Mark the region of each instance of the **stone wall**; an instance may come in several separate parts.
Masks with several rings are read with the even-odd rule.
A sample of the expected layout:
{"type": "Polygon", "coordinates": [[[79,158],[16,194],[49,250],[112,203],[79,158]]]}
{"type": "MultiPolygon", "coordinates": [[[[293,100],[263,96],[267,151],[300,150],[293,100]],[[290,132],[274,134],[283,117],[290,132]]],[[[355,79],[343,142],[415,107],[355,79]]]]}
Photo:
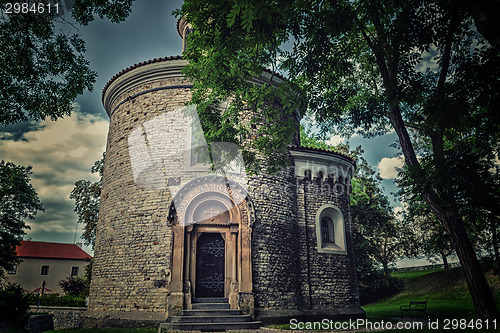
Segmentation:
{"type": "Polygon", "coordinates": [[[264,171],[256,177],[252,177],[249,183],[249,192],[254,204],[256,219],[253,226],[252,241],[253,289],[256,313],[259,318],[280,316],[284,314],[294,313],[294,310],[298,309],[300,296],[298,278],[299,274],[298,251],[297,245],[298,241],[296,194],[297,193],[292,170],[288,168],[281,174],[269,174],[264,171]]]}
{"type": "Polygon", "coordinates": [[[171,229],[167,224],[168,209],[173,197],[165,183],[177,181],[164,177],[165,171],[161,167],[169,167],[179,171],[179,165],[183,163],[181,150],[185,150],[185,129],[187,122],[181,117],[175,122],[166,124],[161,116],[183,107],[186,100],[190,98],[189,88],[183,87],[190,83],[178,75],[178,69],[168,69],[173,65],[184,61],[173,58],[165,67],[166,74],[151,82],[141,76],[151,75],[146,71],[150,66],[154,73],[156,63],[131,69],[131,81],[119,83],[129,89],[119,90],[111,84],[107,89],[111,96],[105,95],[105,104],[111,117],[106,151],[98,226],[97,230],[92,281],[88,315],[100,317],[110,313],[120,312],[122,317],[134,317],[130,312],[157,313],[154,319],[163,321],[166,317],[167,287],[170,280],[171,264],[170,250],[172,246],[171,229]],[[179,151],[170,165],[161,164],[165,148],[172,152],[179,151]],[[168,142],[153,142],[163,138],[161,131],[167,127],[169,131],[177,132],[178,136],[170,136],[168,142]],[[140,146],[145,141],[148,146],[140,146]],[[163,147],[163,151],[153,147],[163,147]],[[158,116],[160,124],[156,126],[158,116]]]}
{"type": "MultiPolygon", "coordinates": [[[[190,82],[182,77],[181,69],[187,63],[179,58],[166,58],[135,65],[115,76],[105,88],[103,102],[110,117],[110,122],[102,187],[89,306],[89,310],[83,315],[85,327],[106,326],[142,326],[166,320],[172,276],[172,247],[183,247],[183,241],[174,243],[173,228],[168,221],[169,209],[174,198],[183,185],[206,174],[206,170],[198,169],[191,164],[191,153],[187,152],[192,136],[189,129],[191,122],[180,110],[190,98],[190,82]]],[[[360,313],[352,243],[348,192],[334,193],[315,180],[297,180],[293,166],[278,174],[267,173],[264,165],[266,157],[258,156],[264,168],[258,175],[248,176],[248,193],[255,213],[251,236],[252,298],[247,289],[243,291],[260,319],[325,314],[360,313]],[[344,213],[347,254],[317,253],[315,215],[319,207],[328,202],[334,203],[344,213]]],[[[285,153],[292,165],[292,156],[285,153]]],[[[339,183],[346,191],[348,185],[339,183]]],[[[242,120],[252,115],[244,114],[242,120]]],[[[298,136],[293,143],[298,144],[298,136]]]]}
{"type": "Polygon", "coordinates": [[[57,330],[62,329],[72,328],[76,328],[80,327],[81,321],[81,315],[88,309],[85,307],[73,307],[51,306],[31,306],[30,310],[36,313],[36,312],[47,313],[53,316],[53,329],[57,330]]]}
{"type": "Polygon", "coordinates": [[[352,240],[352,231],[349,202],[350,184],[336,182],[332,179],[304,178],[297,180],[298,197],[300,244],[300,268],[302,295],[302,306],[305,312],[313,316],[326,315],[333,317],[344,315],[362,315],[363,313],[359,305],[359,299],[358,286],[352,240]],[[343,215],[345,226],[346,254],[326,253],[320,253],[318,249],[316,215],[319,209],[326,204],[331,204],[339,208],[343,215]]]}
{"type": "MultiPolygon", "coordinates": [[[[39,315],[32,315],[29,317],[27,322],[25,326],[24,325],[24,330],[29,333],[37,333],[46,331],[54,329],[53,316],[52,314],[41,314],[39,315]]],[[[17,331],[14,328],[13,331],[17,331]]],[[[7,331],[11,331],[9,330],[7,329],[7,331]]]]}

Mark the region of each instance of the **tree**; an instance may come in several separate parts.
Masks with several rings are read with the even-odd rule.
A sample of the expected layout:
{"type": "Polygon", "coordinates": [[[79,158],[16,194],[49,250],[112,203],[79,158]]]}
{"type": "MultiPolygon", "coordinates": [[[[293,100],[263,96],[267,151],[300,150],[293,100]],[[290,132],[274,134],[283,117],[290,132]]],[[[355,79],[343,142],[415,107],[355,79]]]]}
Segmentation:
{"type": "Polygon", "coordinates": [[[447,261],[448,256],[454,253],[450,240],[442,226],[424,202],[420,201],[405,201],[407,208],[402,217],[408,229],[412,231],[412,245],[408,255],[409,257],[426,256],[429,261],[434,261],[437,256],[441,258],[443,263],[444,269],[449,269],[448,259],[447,261]]]}
{"type": "Polygon", "coordinates": [[[76,296],[80,296],[84,297],[88,295],[88,292],[85,296],[85,292],[88,291],[87,288],[87,282],[84,278],[77,276],[70,276],[65,279],[60,281],[59,280],[59,284],[67,296],[68,295],[76,296]]]}
{"type": "Polygon", "coordinates": [[[356,176],[352,181],[353,189],[351,199],[352,220],[354,227],[354,238],[359,240],[363,245],[358,249],[361,253],[368,252],[375,262],[382,264],[383,270],[387,276],[390,272],[390,264],[400,257],[405,247],[404,230],[399,226],[390,206],[387,197],[383,194],[379,184],[374,179],[356,176]]]}
{"type": "Polygon", "coordinates": [[[16,246],[21,244],[22,237],[25,233],[24,229],[29,229],[29,226],[25,224],[25,219],[33,219],[39,210],[43,210],[41,203],[35,190],[30,183],[31,166],[26,167],[16,165],[10,162],[6,162],[2,160],[0,163],[0,269],[0,278],[2,278],[5,270],[13,269],[20,261],[16,255],[16,246]]]}
{"type": "Polygon", "coordinates": [[[75,182],[75,186],[70,194],[70,198],[75,200],[75,206],[74,210],[77,214],[78,218],[78,223],[84,224],[84,231],[82,237],[84,240],[85,245],[94,247],[95,243],[96,228],[97,224],[100,201],[100,196],[102,184],[102,177],[105,154],[104,152],[102,159],[95,162],[91,169],[91,173],[99,173],[101,178],[96,182],[92,182],[87,180],[79,180],[75,182]]]}
{"type": "MultiPolygon", "coordinates": [[[[71,115],[72,103],[86,89],[91,90],[97,74],[89,68],[89,63],[84,57],[85,43],[76,33],[70,36],[56,32],[56,24],[70,26],[57,12],[60,7],[51,6],[50,11],[47,5],[23,12],[11,7],[13,3],[6,0],[0,2],[2,12],[0,18],[0,124],[4,125],[31,120],[43,120],[48,117],[55,120],[65,115],[71,115]]],[[[78,0],[73,3],[72,16],[78,24],[85,25],[94,19],[94,15],[107,18],[113,22],[119,22],[125,19],[131,11],[132,0],[90,1],[78,0]]],[[[36,4],[29,3],[30,8],[36,4]]]]}
{"type": "Polygon", "coordinates": [[[447,171],[458,166],[461,158],[466,158],[468,167],[485,160],[490,163],[498,151],[500,116],[497,111],[500,99],[499,64],[498,49],[477,31],[470,11],[460,9],[446,1],[376,1],[368,0],[346,1],[221,1],[187,0],[176,14],[192,24],[194,32],[189,35],[185,55],[189,62],[185,72],[194,82],[193,102],[197,107],[207,141],[230,141],[268,153],[270,164],[280,162],[278,153],[290,140],[287,120],[294,110],[303,115],[308,110],[328,131],[340,126],[347,134],[357,132],[370,136],[395,130],[408,172],[406,176],[414,193],[421,196],[446,231],[465,271],[468,285],[478,317],[484,319],[500,318],[499,313],[466,231],[455,193],[461,182],[447,171]],[[288,78],[276,90],[267,85],[250,84],[251,78],[260,75],[266,68],[282,71],[288,78]],[[237,113],[245,108],[263,110],[264,116],[251,119],[260,135],[252,141],[247,124],[241,123],[237,113]],[[414,132],[429,139],[432,147],[424,160],[419,160],[412,139],[414,132]],[[222,101],[230,101],[226,109],[215,108],[222,101]],[[280,48],[286,42],[291,43],[291,52],[280,48]]]}

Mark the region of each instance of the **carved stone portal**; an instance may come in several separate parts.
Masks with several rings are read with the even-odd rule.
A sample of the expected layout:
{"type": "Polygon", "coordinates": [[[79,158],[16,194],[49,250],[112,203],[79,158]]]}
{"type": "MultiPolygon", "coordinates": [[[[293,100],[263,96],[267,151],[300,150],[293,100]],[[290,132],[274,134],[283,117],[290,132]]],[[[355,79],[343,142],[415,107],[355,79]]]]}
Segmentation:
{"type": "MultiPolygon", "coordinates": [[[[173,236],[172,263],[172,279],[170,285],[170,295],[168,301],[169,317],[177,314],[183,309],[190,309],[192,298],[197,297],[228,297],[231,309],[240,309],[240,295],[244,294],[246,299],[251,298],[253,303],[251,265],[251,225],[253,213],[248,207],[252,207],[244,190],[236,183],[221,177],[206,176],[188,183],[178,194],[182,196],[173,201],[179,203],[178,207],[171,207],[169,221],[172,226],[173,236]]],[[[253,307],[244,307],[242,311],[253,316],[253,307]]]]}

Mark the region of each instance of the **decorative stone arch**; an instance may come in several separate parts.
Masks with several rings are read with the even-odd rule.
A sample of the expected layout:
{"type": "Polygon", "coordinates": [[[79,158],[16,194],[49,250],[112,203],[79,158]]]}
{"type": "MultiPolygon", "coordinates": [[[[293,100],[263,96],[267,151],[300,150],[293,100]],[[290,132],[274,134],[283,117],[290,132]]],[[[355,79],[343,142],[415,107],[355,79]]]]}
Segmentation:
{"type": "Polygon", "coordinates": [[[346,245],[345,228],[345,224],[342,212],[338,207],[330,203],[328,203],[320,207],[317,212],[315,221],[316,223],[317,248],[319,253],[347,254],[346,245]],[[329,235],[324,235],[327,231],[329,235]]]}
{"type": "Polygon", "coordinates": [[[201,235],[205,233],[220,234],[224,240],[225,253],[224,276],[224,297],[229,299],[230,307],[234,309],[240,308],[243,312],[253,315],[253,307],[241,306],[241,304],[253,304],[251,264],[251,229],[254,217],[253,206],[245,189],[235,181],[228,178],[216,176],[202,176],[191,181],[181,188],[172,201],[169,211],[168,222],[172,229],[173,236],[172,259],[172,270],[168,300],[168,317],[179,314],[184,309],[192,309],[191,301],[197,294],[196,286],[197,276],[197,242],[201,235]]]}

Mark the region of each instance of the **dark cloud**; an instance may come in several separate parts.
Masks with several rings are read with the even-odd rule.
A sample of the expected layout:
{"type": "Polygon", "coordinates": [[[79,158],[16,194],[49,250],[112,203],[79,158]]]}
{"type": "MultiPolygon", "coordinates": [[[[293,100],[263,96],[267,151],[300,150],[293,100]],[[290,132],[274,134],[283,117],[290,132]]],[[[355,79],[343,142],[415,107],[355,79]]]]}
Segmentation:
{"type": "Polygon", "coordinates": [[[38,122],[31,121],[29,122],[12,124],[7,126],[0,126],[0,140],[23,141],[28,141],[25,134],[32,132],[40,130],[46,126],[38,122]]]}

